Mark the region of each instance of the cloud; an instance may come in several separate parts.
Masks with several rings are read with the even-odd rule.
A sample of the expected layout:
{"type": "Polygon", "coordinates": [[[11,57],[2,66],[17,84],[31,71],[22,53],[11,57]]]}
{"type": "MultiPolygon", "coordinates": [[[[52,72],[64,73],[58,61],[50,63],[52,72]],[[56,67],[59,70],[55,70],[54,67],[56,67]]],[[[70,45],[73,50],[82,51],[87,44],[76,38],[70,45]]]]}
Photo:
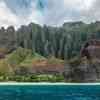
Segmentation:
{"type": "Polygon", "coordinates": [[[60,25],[64,23],[66,21],[74,21],[81,20],[85,21],[86,20],[88,16],[85,14],[87,12],[88,14],[88,10],[92,8],[91,7],[93,3],[94,0],[58,0],[60,1],[56,0],[48,0],[47,7],[44,13],[44,23],[51,25],[60,25]]]}
{"type": "Polygon", "coordinates": [[[75,8],[75,10],[72,8],[72,5],[71,7],[69,2],[66,2],[62,1],[64,2],[61,1],[57,2],[57,0],[50,0],[48,3],[48,7],[45,12],[45,16],[44,14],[46,20],[44,20],[44,22],[50,24],[50,25],[54,25],[58,24],[58,25],[62,23],[63,23],[64,19],[65,20],[67,21],[72,20],[72,16],[74,15],[71,15],[75,12],[75,16],[79,15],[78,14],[78,13],[75,8]]]}
{"type": "Polygon", "coordinates": [[[12,13],[6,6],[4,2],[1,1],[0,4],[0,26],[4,26],[7,27],[9,25],[14,25],[14,26],[18,24],[18,20],[17,16],[12,13]]]}
{"type": "MultiPolygon", "coordinates": [[[[16,1],[21,1],[21,0],[15,0],[15,2],[11,2],[11,4],[8,4],[7,0],[3,1],[5,0],[1,0],[0,3],[0,27],[2,26],[9,27],[7,26],[11,25],[15,26],[15,28],[21,27],[19,26],[23,24],[26,25],[33,21],[33,22],[38,23],[40,23],[41,15],[40,11],[38,10],[36,6],[36,2],[30,4],[30,7],[27,2],[27,4],[26,4],[25,0],[24,0],[23,1],[24,2],[18,2],[16,1]],[[24,4],[25,2],[25,5],[22,4],[24,4]]],[[[30,0],[26,0],[28,2],[30,0]]]]}
{"type": "Polygon", "coordinates": [[[29,16],[27,15],[31,13],[31,5],[33,0],[4,0],[7,7],[15,14],[19,16],[29,16]]]}
{"type": "Polygon", "coordinates": [[[89,7],[91,8],[89,8],[86,10],[85,10],[81,13],[83,18],[86,22],[91,22],[92,21],[93,22],[97,20],[99,20],[100,22],[100,0],[92,0],[92,5],[89,7]]]}
{"type": "Polygon", "coordinates": [[[100,8],[100,0],[1,0],[0,3],[0,17],[1,15],[0,22],[0,26],[3,25],[3,26],[14,25],[16,27],[18,27],[23,24],[27,24],[31,22],[34,22],[43,25],[43,24],[52,25],[61,25],[65,22],[70,21],[77,21],[81,20],[87,22],[95,21],[96,20],[100,20],[99,15],[100,17],[100,12],[99,14],[100,8]]]}

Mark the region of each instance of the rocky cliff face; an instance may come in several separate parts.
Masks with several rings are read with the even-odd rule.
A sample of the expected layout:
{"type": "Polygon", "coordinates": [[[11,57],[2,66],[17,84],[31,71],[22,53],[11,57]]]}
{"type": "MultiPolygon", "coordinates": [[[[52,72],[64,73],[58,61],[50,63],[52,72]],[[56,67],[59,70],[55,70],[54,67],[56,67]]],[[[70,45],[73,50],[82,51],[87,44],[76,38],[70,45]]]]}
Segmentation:
{"type": "Polygon", "coordinates": [[[89,40],[91,41],[87,41],[84,45],[81,50],[81,57],[70,61],[69,64],[70,71],[68,72],[66,69],[66,73],[65,76],[67,80],[67,77],[69,81],[80,82],[95,82],[100,81],[100,40],[89,40]]]}
{"type": "Polygon", "coordinates": [[[91,40],[86,42],[82,48],[81,51],[81,56],[84,57],[85,56],[89,59],[95,59],[93,58],[98,59],[100,59],[100,52],[99,54],[100,50],[100,40],[93,39],[91,40]]]}
{"type": "Polygon", "coordinates": [[[80,63],[76,66],[75,63],[77,62],[73,62],[73,65],[72,62],[69,64],[69,70],[70,68],[69,72],[68,69],[65,74],[66,81],[73,82],[99,82],[100,80],[100,62],[98,60],[94,59],[93,59],[90,61],[85,58],[82,58],[80,63]]]}
{"type": "Polygon", "coordinates": [[[0,30],[0,53],[4,52],[3,53],[9,52],[8,51],[13,49],[16,48],[17,43],[16,42],[16,35],[15,30],[13,26],[11,26],[6,29],[3,28],[3,26],[0,30]],[[1,49],[2,49],[2,50],[1,51],[1,49]]]}
{"type": "Polygon", "coordinates": [[[100,82],[100,40],[94,39],[90,39],[92,40],[87,41],[81,49],[80,52],[81,57],[70,60],[66,66],[64,67],[66,67],[65,74],[66,81],[73,82],[100,82]]]}

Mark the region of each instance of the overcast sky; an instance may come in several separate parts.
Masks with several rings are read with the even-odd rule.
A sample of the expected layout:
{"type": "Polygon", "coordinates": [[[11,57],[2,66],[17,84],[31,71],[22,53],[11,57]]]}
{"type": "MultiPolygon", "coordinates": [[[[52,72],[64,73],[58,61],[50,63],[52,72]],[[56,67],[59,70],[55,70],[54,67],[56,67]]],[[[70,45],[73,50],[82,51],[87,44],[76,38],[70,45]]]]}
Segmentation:
{"type": "Polygon", "coordinates": [[[18,27],[23,24],[27,24],[31,22],[34,22],[43,25],[43,24],[52,25],[61,25],[65,22],[74,21],[80,21],[80,20],[88,23],[91,22],[98,20],[100,20],[100,0],[0,0],[0,27],[3,26],[8,27],[6,26],[13,25],[16,27],[18,27]]]}

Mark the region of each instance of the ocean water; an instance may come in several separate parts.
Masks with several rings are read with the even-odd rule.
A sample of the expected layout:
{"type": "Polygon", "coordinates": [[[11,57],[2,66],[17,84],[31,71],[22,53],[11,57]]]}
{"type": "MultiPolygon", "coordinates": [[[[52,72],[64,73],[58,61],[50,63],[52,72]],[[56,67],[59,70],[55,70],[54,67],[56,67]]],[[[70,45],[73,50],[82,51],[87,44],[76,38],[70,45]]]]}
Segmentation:
{"type": "Polygon", "coordinates": [[[31,86],[25,85],[22,86],[18,85],[12,85],[8,86],[3,85],[1,86],[0,87],[0,100],[100,100],[100,86],[98,85],[92,85],[94,86],[90,85],[29,85],[31,86]]]}

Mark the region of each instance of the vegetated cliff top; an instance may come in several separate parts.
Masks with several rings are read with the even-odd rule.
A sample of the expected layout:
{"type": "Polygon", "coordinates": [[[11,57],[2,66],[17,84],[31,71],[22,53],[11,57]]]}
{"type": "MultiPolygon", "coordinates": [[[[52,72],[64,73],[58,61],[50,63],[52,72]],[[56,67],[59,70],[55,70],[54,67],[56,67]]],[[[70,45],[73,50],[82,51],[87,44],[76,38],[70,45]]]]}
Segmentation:
{"type": "Polygon", "coordinates": [[[0,30],[0,49],[3,48],[5,49],[5,53],[11,52],[20,46],[24,48],[27,48],[35,51],[43,56],[48,56],[52,55],[56,57],[54,58],[58,58],[65,59],[70,58],[79,54],[80,49],[84,42],[91,38],[99,38],[100,40],[100,34],[99,36],[100,30],[100,22],[96,22],[88,24],[84,23],[80,21],[78,22],[69,22],[64,24],[64,25],[57,27],[45,26],[47,25],[41,26],[37,24],[31,23],[28,25],[23,25],[19,27],[16,31],[13,26],[10,26],[6,29],[2,27],[0,30]]]}

